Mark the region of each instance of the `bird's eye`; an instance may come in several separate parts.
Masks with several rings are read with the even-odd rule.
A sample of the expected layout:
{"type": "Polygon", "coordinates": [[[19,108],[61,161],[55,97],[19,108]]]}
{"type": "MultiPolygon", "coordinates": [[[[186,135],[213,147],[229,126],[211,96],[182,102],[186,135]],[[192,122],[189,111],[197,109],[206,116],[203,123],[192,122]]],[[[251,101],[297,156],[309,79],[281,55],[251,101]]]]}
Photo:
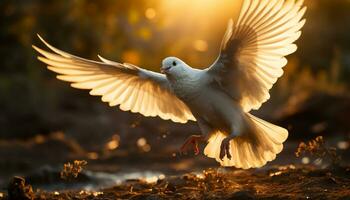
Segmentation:
{"type": "Polygon", "coordinates": [[[172,65],[175,66],[177,65],[176,61],[173,61],[172,65]]]}

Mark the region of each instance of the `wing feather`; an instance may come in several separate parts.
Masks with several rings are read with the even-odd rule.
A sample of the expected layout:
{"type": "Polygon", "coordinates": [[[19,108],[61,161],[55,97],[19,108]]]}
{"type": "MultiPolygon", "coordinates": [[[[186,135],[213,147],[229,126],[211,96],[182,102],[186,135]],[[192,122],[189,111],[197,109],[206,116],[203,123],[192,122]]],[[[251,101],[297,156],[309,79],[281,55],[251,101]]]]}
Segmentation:
{"type": "Polygon", "coordinates": [[[121,110],[141,113],[145,116],[158,116],[165,120],[169,119],[175,122],[185,123],[189,120],[196,121],[191,112],[185,104],[174,95],[165,76],[161,74],[143,69],[128,63],[123,64],[108,60],[100,56],[98,56],[102,62],[94,61],[78,57],[53,47],[39,36],[40,40],[53,52],[46,51],[35,46],[32,47],[42,56],[37,57],[40,61],[48,65],[48,69],[57,73],[57,79],[70,82],[72,87],[80,89],[89,89],[91,95],[95,95],[102,96],[102,102],[108,102],[110,106],[114,106],[119,105],[121,110]]]}
{"type": "Polygon", "coordinates": [[[270,98],[269,91],[278,78],[283,75],[283,68],[287,63],[286,56],[296,51],[297,47],[294,43],[301,35],[301,29],[305,23],[305,19],[302,19],[306,11],[302,0],[244,0],[238,20],[234,24],[231,19],[222,42],[220,55],[214,64],[207,70],[208,74],[214,76],[213,80],[219,83],[222,89],[230,95],[234,100],[239,102],[244,111],[248,112],[252,109],[257,109],[266,101],[270,98]]]}

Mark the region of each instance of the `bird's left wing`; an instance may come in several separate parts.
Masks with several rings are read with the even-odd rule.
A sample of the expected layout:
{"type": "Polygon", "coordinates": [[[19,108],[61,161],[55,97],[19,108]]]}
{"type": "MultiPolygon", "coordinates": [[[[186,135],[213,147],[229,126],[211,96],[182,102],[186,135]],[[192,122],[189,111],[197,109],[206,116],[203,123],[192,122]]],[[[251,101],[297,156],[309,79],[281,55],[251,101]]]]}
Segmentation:
{"type": "Polygon", "coordinates": [[[222,89],[241,105],[244,111],[248,112],[252,109],[257,109],[266,101],[270,98],[269,91],[277,80],[283,73],[282,69],[287,63],[286,56],[296,51],[297,47],[294,43],[301,35],[301,29],[306,21],[303,18],[306,8],[302,6],[302,0],[244,0],[238,20],[234,24],[231,19],[222,42],[220,55],[216,61],[211,67],[207,69],[207,72],[222,89]]]}
{"type": "Polygon", "coordinates": [[[53,52],[48,52],[35,46],[32,47],[41,54],[38,59],[48,65],[48,69],[59,74],[57,78],[61,80],[71,82],[71,87],[82,89],[91,89],[90,94],[95,95],[102,96],[102,101],[109,102],[110,106],[120,105],[121,110],[141,113],[145,116],[158,116],[166,120],[170,119],[175,122],[181,123],[185,123],[189,120],[195,120],[191,112],[185,104],[173,94],[166,77],[162,74],[146,70],[130,64],[124,63],[123,64],[115,62],[99,57],[103,62],[89,60],[75,56],[60,50],[54,47],[49,44],[39,36],[40,40],[53,52]]]}

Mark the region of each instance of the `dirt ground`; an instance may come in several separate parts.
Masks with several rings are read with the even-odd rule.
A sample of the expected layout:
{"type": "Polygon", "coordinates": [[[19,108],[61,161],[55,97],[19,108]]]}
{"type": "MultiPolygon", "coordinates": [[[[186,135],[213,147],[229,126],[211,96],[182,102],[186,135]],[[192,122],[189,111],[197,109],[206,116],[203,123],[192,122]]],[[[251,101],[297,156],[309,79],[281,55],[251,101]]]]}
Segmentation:
{"type": "Polygon", "coordinates": [[[331,169],[319,169],[309,166],[302,166],[288,165],[286,166],[274,166],[267,170],[247,170],[216,168],[217,169],[207,169],[200,173],[190,173],[179,176],[170,176],[160,177],[155,180],[146,180],[130,179],[119,185],[97,191],[75,190],[71,190],[55,192],[46,192],[38,191],[28,195],[36,199],[107,199],[148,199],[152,200],[161,199],[234,199],[240,200],[249,199],[345,199],[350,199],[350,167],[339,167],[331,169]]]}

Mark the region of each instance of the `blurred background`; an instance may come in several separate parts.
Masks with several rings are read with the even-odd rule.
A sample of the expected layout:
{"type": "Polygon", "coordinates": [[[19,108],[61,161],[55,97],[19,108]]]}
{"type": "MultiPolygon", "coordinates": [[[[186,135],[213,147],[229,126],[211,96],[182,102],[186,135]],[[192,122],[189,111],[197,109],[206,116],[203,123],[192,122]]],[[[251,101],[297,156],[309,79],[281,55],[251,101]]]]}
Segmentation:
{"type": "MultiPolygon", "coordinates": [[[[142,172],[147,171],[169,174],[178,173],[218,165],[213,161],[202,156],[178,155],[177,150],[185,139],[190,135],[200,133],[195,123],[183,125],[121,111],[118,107],[111,107],[101,102],[99,97],[89,96],[88,92],[71,88],[69,84],[55,79],[55,75],[36,59],[37,55],[32,48],[32,44],[42,47],[36,35],[38,33],[54,46],[71,53],[85,58],[97,60],[97,54],[121,62],[128,62],[150,70],[159,71],[162,59],[170,55],[179,57],[190,65],[200,68],[205,68],[214,62],[219,52],[219,46],[229,18],[237,16],[242,1],[234,0],[128,0],[100,0],[96,1],[78,0],[0,0],[0,52],[1,58],[0,79],[0,185],[5,184],[11,175],[26,175],[39,184],[43,177],[42,173],[49,173],[61,167],[62,163],[75,159],[84,159],[89,162],[88,169],[93,172],[99,171],[117,173],[124,171],[142,172]]],[[[267,120],[288,128],[290,132],[290,137],[282,154],[274,163],[303,162],[294,158],[293,153],[299,141],[322,135],[344,155],[349,152],[350,140],[350,99],[349,94],[350,78],[350,0],[305,0],[308,10],[306,14],[307,22],[303,29],[303,34],[297,42],[298,51],[289,57],[285,72],[271,91],[271,99],[255,114],[267,120]]]]}

